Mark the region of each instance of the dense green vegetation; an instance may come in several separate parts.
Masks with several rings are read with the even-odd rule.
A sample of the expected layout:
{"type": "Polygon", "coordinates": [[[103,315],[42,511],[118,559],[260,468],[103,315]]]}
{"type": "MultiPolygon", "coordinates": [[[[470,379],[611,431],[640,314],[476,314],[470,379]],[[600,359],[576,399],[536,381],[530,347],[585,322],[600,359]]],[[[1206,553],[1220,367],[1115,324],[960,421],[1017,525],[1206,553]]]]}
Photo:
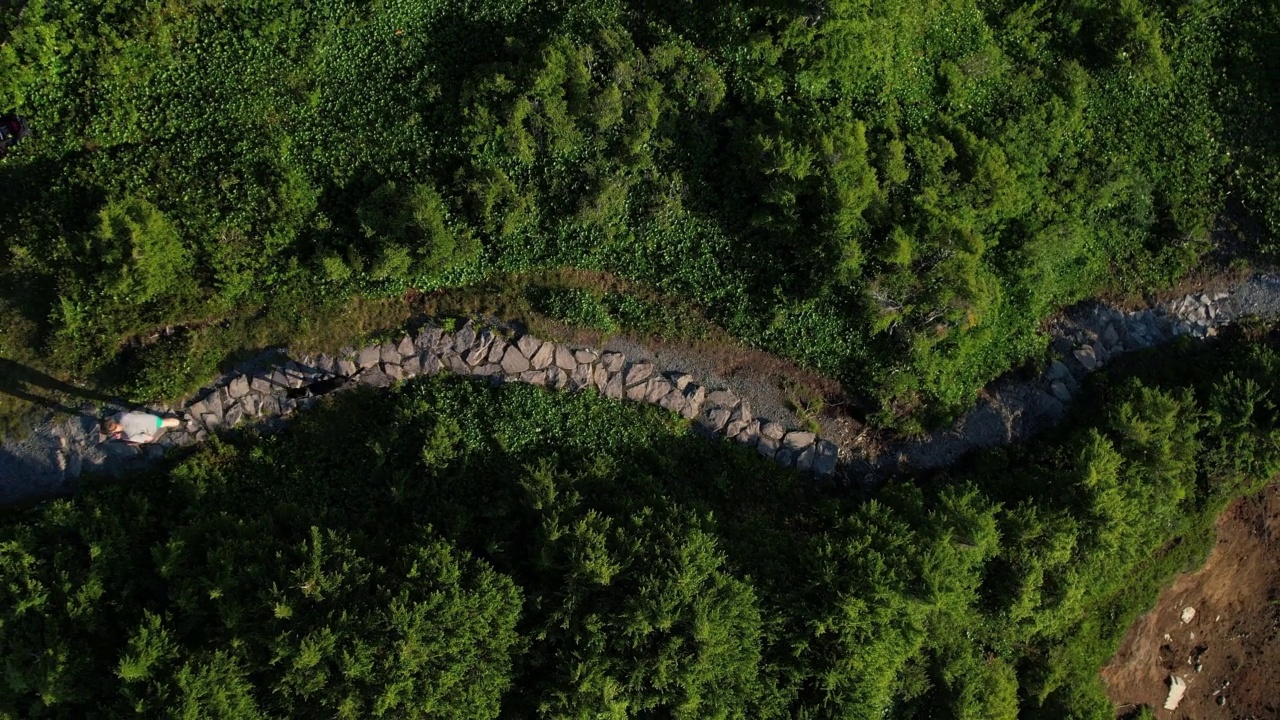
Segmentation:
{"type": "Polygon", "coordinates": [[[1280,344],[1232,339],[1217,353],[1185,346],[1101,379],[1056,434],[919,483],[894,481],[869,501],[822,492],[738,446],[694,437],[682,421],[653,407],[616,404],[595,396],[436,378],[387,391],[343,393],[304,415],[281,435],[213,441],[161,471],[5,515],[0,527],[0,652],[4,665],[0,710],[11,717],[168,716],[211,718],[294,717],[584,717],[1113,718],[1096,673],[1125,629],[1171,575],[1202,560],[1212,542],[1212,520],[1229,499],[1255,490],[1280,469],[1280,344]]]}
{"type": "MultiPolygon", "coordinates": [[[[955,412],[983,383],[1037,349],[1036,322],[1055,308],[1100,290],[1167,283],[1198,261],[1206,228],[1231,194],[1276,230],[1276,8],[1247,0],[1078,0],[1044,3],[962,0],[689,3],[400,0],[381,1],[93,3],[74,0],[30,0],[0,5],[0,105],[29,115],[40,136],[0,163],[0,353],[86,378],[115,365],[123,339],[155,327],[280,313],[292,317],[351,297],[464,285],[500,274],[566,266],[610,272],[695,304],[732,334],[858,386],[877,402],[883,422],[955,412]]],[[[202,381],[208,364],[167,362],[132,357],[134,373],[156,364],[144,386],[175,390],[202,381]]],[[[606,313],[578,302],[584,323],[630,322],[627,308],[606,313]]]]}

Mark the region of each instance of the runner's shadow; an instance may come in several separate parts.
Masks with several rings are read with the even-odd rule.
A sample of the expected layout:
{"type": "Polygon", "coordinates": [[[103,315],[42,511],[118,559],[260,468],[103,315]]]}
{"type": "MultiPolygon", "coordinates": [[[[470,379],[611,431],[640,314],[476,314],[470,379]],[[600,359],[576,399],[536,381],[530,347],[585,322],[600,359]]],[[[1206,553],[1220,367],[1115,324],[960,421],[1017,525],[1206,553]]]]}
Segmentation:
{"type": "Polygon", "coordinates": [[[0,392],[47,408],[54,411],[69,414],[86,415],[80,408],[69,406],[55,396],[59,394],[84,400],[127,406],[131,408],[138,407],[114,397],[89,389],[76,386],[53,377],[32,368],[6,358],[0,358],[0,392]]]}

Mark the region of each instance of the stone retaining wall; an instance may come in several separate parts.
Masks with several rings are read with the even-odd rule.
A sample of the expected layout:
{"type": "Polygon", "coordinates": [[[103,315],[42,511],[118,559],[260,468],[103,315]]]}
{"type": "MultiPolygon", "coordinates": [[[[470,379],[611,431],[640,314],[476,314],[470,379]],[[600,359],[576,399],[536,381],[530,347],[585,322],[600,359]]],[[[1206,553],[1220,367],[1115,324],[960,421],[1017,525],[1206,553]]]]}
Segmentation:
{"type": "Polygon", "coordinates": [[[1193,294],[1129,313],[1097,303],[1083,304],[1050,328],[1056,358],[1041,376],[1027,381],[1012,374],[990,385],[981,400],[953,426],[916,440],[900,442],[878,457],[866,458],[810,433],[754,416],[750,402],[728,390],[704,387],[687,374],[670,372],[620,354],[545,342],[527,335],[511,338],[494,329],[467,324],[452,334],[433,326],[392,343],[350,349],[336,356],[289,358],[269,354],[217,380],[177,411],[185,417],[183,428],[163,434],[157,443],[139,448],[98,441],[96,419],[86,415],[44,426],[30,438],[4,445],[0,454],[0,505],[69,492],[83,470],[122,474],[163,456],[168,448],[200,442],[215,430],[253,421],[276,425],[291,414],[318,401],[308,388],[318,383],[354,383],[382,387],[404,378],[443,372],[570,391],[591,389],[613,399],[656,404],[689,419],[703,432],[742,443],[781,464],[824,477],[834,474],[842,457],[851,475],[872,486],[891,471],[944,467],[969,451],[1023,440],[1058,422],[1087,375],[1122,353],[1157,346],[1183,336],[1206,339],[1241,316],[1280,317],[1280,276],[1256,275],[1225,292],[1193,294]]]}
{"type": "Polygon", "coordinates": [[[512,340],[493,329],[468,322],[453,334],[433,325],[393,342],[356,349],[351,347],[336,356],[304,357],[271,364],[253,363],[219,379],[184,408],[185,424],[180,430],[167,432],[158,444],[163,447],[186,445],[204,440],[212,432],[248,421],[284,417],[317,401],[307,388],[330,381],[350,380],[355,384],[384,387],[402,379],[445,372],[461,376],[489,378],[496,382],[522,382],[550,389],[573,391],[593,390],[613,399],[654,404],[692,421],[701,432],[734,440],[787,467],[825,477],[834,474],[837,464],[837,445],[808,431],[792,429],[753,415],[750,402],[725,389],[708,389],[687,374],[666,372],[645,362],[632,362],[622,354],[543,341],[526,334],[512,340]]]}

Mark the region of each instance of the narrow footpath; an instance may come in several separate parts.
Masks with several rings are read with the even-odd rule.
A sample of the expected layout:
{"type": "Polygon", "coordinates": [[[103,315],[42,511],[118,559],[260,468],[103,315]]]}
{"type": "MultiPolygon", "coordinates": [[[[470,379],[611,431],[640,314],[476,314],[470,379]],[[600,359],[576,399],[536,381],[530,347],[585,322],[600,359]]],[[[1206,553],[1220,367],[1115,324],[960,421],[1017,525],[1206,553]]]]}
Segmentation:
{"type": "Polygon", "coordinates": [[[317,392],[343,386],[385,387],[409,377],[447,373],[502,382],[523,382],[558,390],[599,392],[615,400],[655,404],[691,420],[702,433],[748,445],[772,461],[825,479],[837,475],[870,486],[890,472],[944,467],[972,450],[1022,441],[1059,421],[1085,377],[1121,354],[1168,343],[1181,336],[1212,338],[1221,327],[1249,314],[1269,320],[1280,316],[1280,276],[1258,274],[1214,294],[1195,294],[1130,312],[1094,302],[1078,306],[1050,328],[1055,360],[1042,376],[1029,380],[1009,376],[988,386],[982,400],[953,426],[915,440],[901,442],[872,458],[858,446],[821,437],[800,427],[794,417],[757,417],[750,397],[743,397],[719,377],[697,377],[677,369],[658,366],[643,348],[603,349],[559,344],[512,333],[500,324],[467,324],[451,333],[433,324],[391,343],[346,349],[336,356],[290,357],[274,350],[239,366],[176,407],[156,408],[184,421],[180,428],[164,433],[155,444],[139,447],[100,441],[94,408],[86,406],[81,414],[46,421],[25,438],[0,444],[0,506],[72,493],[80,476],[89,473],[122,476],[154,463],[172,449],[201,442],[213,433],[256,421],[274,429],[318,401],[317,392]]]}

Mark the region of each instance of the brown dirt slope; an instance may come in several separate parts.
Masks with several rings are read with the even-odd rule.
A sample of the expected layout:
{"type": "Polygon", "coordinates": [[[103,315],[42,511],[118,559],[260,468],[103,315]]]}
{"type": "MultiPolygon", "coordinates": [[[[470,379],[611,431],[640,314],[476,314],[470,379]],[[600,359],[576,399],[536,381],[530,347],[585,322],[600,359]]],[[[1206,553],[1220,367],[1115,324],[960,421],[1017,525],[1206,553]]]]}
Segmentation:
{"type": "Polygon", "coordinates": [[[1217,542],[1202,570],[1182,576],[1162,592],[1154,609],[1134,623],[1102,675],[1119,715],[1130,715],[1146,704],[1160,720],[1213,718],[1280,720],[1280,484],[1274,484],[1258,496],[1235,503],[1219,518],[1217,542]],[[1175,711],[1163,710],[1171,675],[1180,677],[1188,684],[1184,698],[1175,711]],[[1195,608],[1194,618],[1184,624],[1182,617],[1186,608],[1195,608]]]}

